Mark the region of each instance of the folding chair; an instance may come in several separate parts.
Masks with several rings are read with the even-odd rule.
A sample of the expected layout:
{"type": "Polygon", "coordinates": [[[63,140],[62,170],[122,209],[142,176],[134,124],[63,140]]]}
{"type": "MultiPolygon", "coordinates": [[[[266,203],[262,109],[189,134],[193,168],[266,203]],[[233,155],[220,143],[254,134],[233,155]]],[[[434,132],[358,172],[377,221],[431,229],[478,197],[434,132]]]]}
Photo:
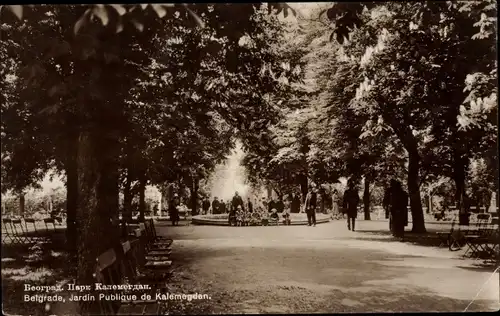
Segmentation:
{"type": "Polygon", "coordinates": [[[15,234],[19,242],[22,243],[28,242],[31,240],[30,239],[26,234],[25,230],[22,224],[22,220],[19,218],[15,219],[11,219],[11,224],[13,228],[15,234]]]}
{"type": "Polygon", "coordinates": [[[14,230],[12,224],[12,220],[9,218],[3,218],[2,220],[4,227],[4,229],[2,229],[2,242],[8,241],[7,240],[7,239],[11,241],[12,243],[17,241],[17,237],[14,233],[14,230]]]}
{"type": "Polygon", "coordinates": [[[46,218],[44,219],[43,219],[46,229],[47,232],[49,232],[49,226],[51,226],[47,224],[52,224],[52,231],[55,232],[56,232],[55,221],[53,218],[46,218]]]}
{"type": "Polygon", "coordinates": [[[32,233],[33,231],[33,236],[30,237],[32,241],[36,241],[43,237],[41,236],[40,232],[37,229],[36,224],[36,220],[32,218],[24,218],[24,221],[26,232],[30,233],[30,228],[28,224],[32,224],[31,225],[33,228],[32,233]]]}
{"type": "Polygon", "coordinates": [[[483,214],[477,214],[475,226],[467,231],[464,237],[465,244],[468,246],[463,256],[472,258],[477,256],[482,249],[482,245],[486,239],[484,235],[484,229],[487,228],[490,219],[490,215],[482,213],[483,214]]]}

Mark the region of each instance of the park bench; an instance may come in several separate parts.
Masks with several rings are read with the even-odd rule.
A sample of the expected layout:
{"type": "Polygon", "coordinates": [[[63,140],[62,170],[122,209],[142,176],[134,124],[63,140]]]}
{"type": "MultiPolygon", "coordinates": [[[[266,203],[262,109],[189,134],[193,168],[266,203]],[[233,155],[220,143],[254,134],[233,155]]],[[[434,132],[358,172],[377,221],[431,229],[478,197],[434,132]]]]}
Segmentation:
{"type": "Polygon", "coordinates": [[[148,219],[150,220],[146,220],[143,224],[139,226],[144,226],[145,236],[146,236],[148,245],[152,248],[156,248],[161,249],[168,248],[172,244],[173,240],[163,236],[158,236],[156,230],[153,219],[148,219]]]}
{"type": "Polygon", "coordinates": [[[2,221],[4,225],[4,229],[2,232],[2,241],[10,240],[10,242],[23,244],[26,243],[31,243],[35,240],[27,234],[27,230],[25,226],[23,226],[23,222],[21,218],[3,218],[2,221]]]}
{"type": "Polygon", "coordinates": [[[153,278],[160,279],[164,279],[170,277],[171,273],[170,267],[172,262],[170,260],[171,248],[161,250],[155,249],[151,249],[148,245],[147,237],[143,234],[141,229],[135,229],[135,235],[137,238],[134,242],[135,247],[133,253],[139,266],[143,268],[140,274],[144,279],[149,279],[153,278]]]}
{"type": "MultiPolygon", "coordinates": [[[[126,260],[125,254],[118,259],[115,249],[109,249],[97,258],[96,271],[94,275],[96,282],[108,285],[120,285],[129,283],[129,281],[136,282],[133,278],[132,270],[124,270],[126,260]],[[132,276],[132,280],[128,279],[132,276]]],[[[152,300],[142,300],[130,301],[126,299],[124,300],[98,300],[99,310],[102,315],[158,315],[162,314],[165,308],[165,304],[152,300]]],[[[138,291],[125,293],[123,290],[121,294],[135,294],[139,298],[144,293],[138,291]]],[[[155,291],[150,292],[151,297],[155,297],[155,291]]],[[[134,264],[130,262],[131,268],[135,268],[134,264]]]]}

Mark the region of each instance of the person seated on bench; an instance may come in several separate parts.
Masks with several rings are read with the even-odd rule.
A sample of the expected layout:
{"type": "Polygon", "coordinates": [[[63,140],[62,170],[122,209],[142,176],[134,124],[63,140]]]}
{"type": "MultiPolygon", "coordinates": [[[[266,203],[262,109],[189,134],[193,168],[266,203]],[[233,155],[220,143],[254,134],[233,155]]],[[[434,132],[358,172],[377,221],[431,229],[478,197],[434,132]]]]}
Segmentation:
{"type": "Polygon", "coordinates": [[[261,215],[261,222],[263,226],[267,226],[269,223],[269,213],[267,209],[263,209],[261,215]]]}
{"type": "Polygon", "coordinates": [[[229,223],[229,226],[236,226],[237,222],[236,221],[236,211],[235,209],[231,209],[229,213],[228,219],[229,223]]]}
{"type": "Polygon", "coordinates": [[[251,214],[249,210],[247,209],[249,208],[245,208],[243,211],[243,226],[249,226],[251,219],[251,214]]]}
{"type": "Polygon", "coordinates": [[[261,224],[261,216],[259,212],[257,211],[255,211],[251,214],[250,223],[252,226],[256,226],[261,224]]]}
{"type": "Polygon", "coordinates": [[[291,221],[290,219],[290,215],[289,208],[286,208],[286,206],[282,213],[283,219],[284,226],[285,225],[290,225],[291,221]]]}
{"type": "Polygon", "coordinates": [[[243,224],[243,211],[241,206],[239,205],[238,204],[236,211],[236,226],[242,226],[243,224]]]}
{"type": "Polygon", "coordinates": [[[271,211],[270,218],[271,222],[278,224],[279,220],[279,216],[276,208],[273,208],[271,211]]]}

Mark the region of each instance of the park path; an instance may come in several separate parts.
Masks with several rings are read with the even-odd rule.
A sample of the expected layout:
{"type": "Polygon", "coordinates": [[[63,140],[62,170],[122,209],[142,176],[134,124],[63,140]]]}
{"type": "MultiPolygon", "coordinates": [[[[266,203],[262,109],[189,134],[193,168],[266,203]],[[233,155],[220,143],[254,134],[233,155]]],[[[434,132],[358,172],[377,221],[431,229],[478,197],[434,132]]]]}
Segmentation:
{"type": "Polygon", "coordinates": [[[174,237],[173,256],[175,275],[169,293],[176,294],[191,293],[208,294],[210,299],[170,302],[171,314],[228,313],[277,313],[443,311],[478,311],[497,310],[499,306],[499,275],[489,270],[473,266],[471,260],[460,259],[460,254],[442,248],[418,246],[395,241],[390,237],[373,233],[386,229],[387,223],[359,221],[356,232],[348,232],[343,221],[336,221],[314,227],[301,226],[283,227],[231,227],[185,226],[174,227],[158,225],[158,233],[174,237]]]}

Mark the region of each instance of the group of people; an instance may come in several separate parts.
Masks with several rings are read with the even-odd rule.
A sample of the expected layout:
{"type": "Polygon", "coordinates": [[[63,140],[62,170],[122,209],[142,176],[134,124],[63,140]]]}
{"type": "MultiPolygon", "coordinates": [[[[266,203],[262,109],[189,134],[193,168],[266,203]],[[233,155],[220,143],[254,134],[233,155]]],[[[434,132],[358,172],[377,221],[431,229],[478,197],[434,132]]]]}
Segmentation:
{"type": "MultiPolygon", "coordinates": [[[[268,225],[272,223],[282,223],[286,225],[291,225],[290,213],[297,213],[302,212],[306,213],[309,226],[316,226],[316,215],[318,208],[318,189],[312,185],[307,194],[301,211],[301,202],[298,194],[293,194],[284,199],[280,196],[276,199],[272,198],[268,201],[265,197],[253,201],[247,197],[246,203],[237,191],[230,201],[223,201],[215,197],[212,203],[206,197],[202,203],[203,214],[228,214],[228,223],[232,226],[268,225]]],[[[403,237],[405,228],[408,224],[408,195],[399,181],[392,179],[384,195],[383,206],[386,212],[386,216],[389,220],[389,228],[395,237],[403,237]]],[[[332,215],[341,213],[346,216],[348,229],[354,231],[360,201],[357,181],[353,178],[347,182],[347,188],[342,197],[334,189],[332,200],[332,215]]],[[[173,225],[178,225],[179,217],[179,200],[177,194],[168,208],[173,225]]]]}

